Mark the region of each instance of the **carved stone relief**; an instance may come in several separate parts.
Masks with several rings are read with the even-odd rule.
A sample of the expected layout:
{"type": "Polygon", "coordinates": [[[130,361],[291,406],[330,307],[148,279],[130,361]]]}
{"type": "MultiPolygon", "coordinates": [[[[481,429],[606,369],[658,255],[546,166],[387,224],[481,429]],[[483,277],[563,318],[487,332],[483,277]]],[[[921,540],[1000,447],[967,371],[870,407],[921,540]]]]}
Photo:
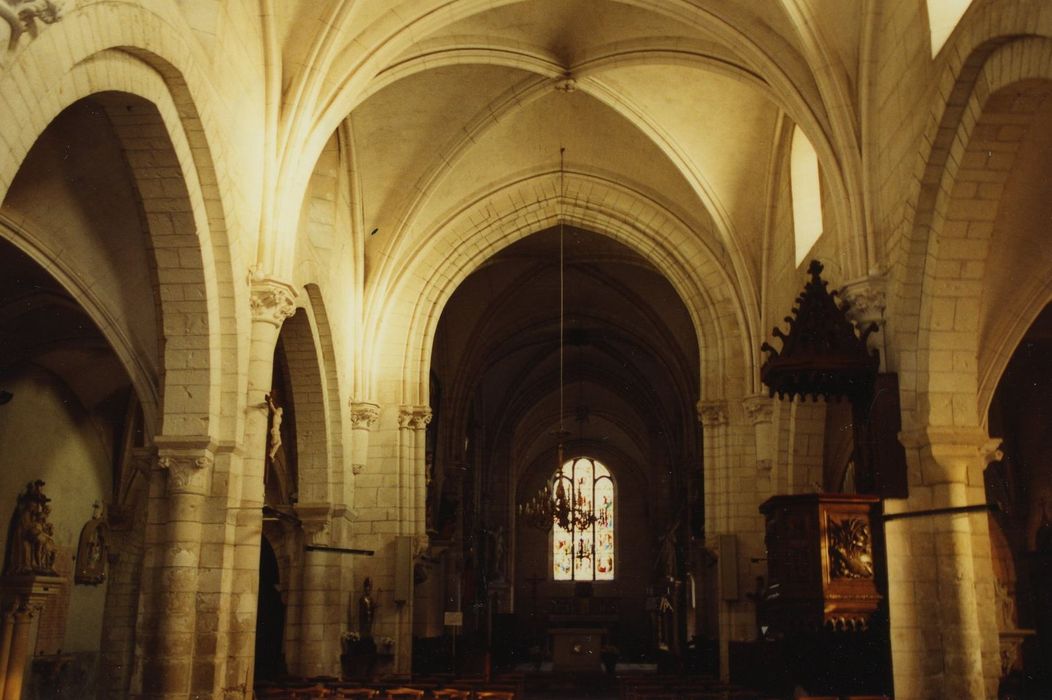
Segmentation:
{"type": "Polygon", "coordinates": [[[379,418],[380,412],[380,408],[376,403],[362,402],[356,402],[352,401],[350,404],[350,416],[352,429],[359,430],[370,430],[379,418]]]}
{"type": "Polygon", "coordinates": [[[721,401],[698,401],[697,408],[699,420],[704,427],[716,427],[724,425],[728,422],[728,418],[725,403],[721,401]]]}
{"type": "Polygon", "coordinates": [[[253,321],[268,323],[280,328],[284,321],[295,313],[295,299],[297,295],[295,290],[291,285],[268,277],[255,268],[250,270],[249,281],[251,290],[250,297],[250,305],[253,321]]]}
{"type": "Polygon", "coordinates": [[[158,465],[168,472],[168,493],[197,493],[202,494],[207,491],[209,470],[213,463],[212,454],[200,454],[183,455],[173,454],[163,455],[158,458],[158,465]]]}
{"type": "Polygon", "coordinates": [[[398,424],[400,429],[424,430],[430,422],[432,415],[430,407],[410,407],[402,406],[399,411],[398,424]]]}
{"type": "Polygon", "coordinates": [[[8,45],[8,51],[13,51],[23,34],[28,34],[34,38],[38,35],[41,25],[53,24],[61,19],[65,8],[62,3],[51,0],[0,0],[0,18],[7,22],[10,30],[8,45]]]}

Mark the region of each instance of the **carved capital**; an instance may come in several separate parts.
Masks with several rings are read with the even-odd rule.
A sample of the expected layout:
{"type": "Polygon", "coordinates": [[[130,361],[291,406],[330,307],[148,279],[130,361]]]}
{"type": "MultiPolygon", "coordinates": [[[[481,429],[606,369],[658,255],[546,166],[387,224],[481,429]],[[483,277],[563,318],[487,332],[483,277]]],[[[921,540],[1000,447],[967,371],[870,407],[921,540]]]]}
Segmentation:
{"type": "Polygon", "coordinates": [[[361,474],[364,470],[365,466],[364,464],[352,464],[351,467],[352,475],[357,476],[361,474]]]}
{"type": "Polygon", "coordinates": [[[919,449],[921,453],[921,466],[923,482],[928,485],[944,483],[969,483],[969,469],[978,471],[971,479],[982,485],[981,472],[991,462],[1003,458],[1000,438],[991,438],[986,431],[978,427],[971,428],[945,427],[930,427],[923,429],[899,433],[899,440],[906,449],[919,449]]]}
{"type": "Polygon", "coordinates": [[[880,275],[872,275],[845,284],[840,291],[840,296],[847,304],[845,315],[860,328],[866,327],[872,323],[882,326],[884,322],[884,312],[886,308],[886,286],[884,277],[880,275]]]}
{"type": "Polygon", "coordinates": [[[349,405],[350,410],[351,428],[357,430],[370,430],[380,417],[380,406],[374,403],[358,401],[351,401],[349,405]]]}
{"type": "Polygon", "coordinates": [[[152,447],[131,448],[128,459],[128,465],[131,470],[142,474],[148,476],[157,463],[158,457],[156,449],[152,447]]]}
{"type": "Polygon", "coordinates": [[[189,494],[206,495],[210,488],[211,474],[214,463],[214,444],[207,438],[165,438],[159,437],[156,441],[158,448],[157,465],[167,472],[167,489],[169,494],[189,494]]]}
{"type": "Polygon", "coordinates": [[[253,321],[268,323],[280,328],[284,321],[295,313],[295,300],[298,294],[292,285],[269,277],[260,272],[257,268],[253,268],[249,273],[250,295],[250,304],[253,321]]]}
{"type": "Polygon", "coordinates": [[[704,427],[716,427],[726,425],[728,421],[728,416],[725,401],[699,401],[697,404],[698,419],[704,427]]]}
{"type": "Polygon", "coordinates": [[[62,3],[51,0],[0,0],[0,18],[7,22],[10,28],[8,51],[14,50],[21,36],[27,33],[34,38],[39,34],[41,24],[46,25],[55,23],[62,18],[63,8],[62,3]]]}
{"type": "Polygon", "coordinates": [[[742,405],[746,416],[754,426],[763,423],[768,423],[772,421],[773,405],[773,399],[766,394],[757,394],[745,397],[742,401],[742,405]]]}
{"type": "Polygon", "coordinates": [[[432,415],[431,408],[424,406],[417,406],[413,407],[405,406],[401,406],[399,412],[398,423],[400,429],[423,430],[430,423],[432,415]]]}
{"type": "Polygon", "coordinates": [[[295,508],[296,515],[300,519],[307,546],[328,544],[330,540],[331,528],[331,517],[332,509],[330,505],[325,503],[318,503],[314,504],[297,504],[295,508]]]}
{"type": "Polygon", "coordinates": [[[428,407],[414,407],[409,426],[416,430],[424,430],[430,422],[432,418],[432,410],[428,407]]]}

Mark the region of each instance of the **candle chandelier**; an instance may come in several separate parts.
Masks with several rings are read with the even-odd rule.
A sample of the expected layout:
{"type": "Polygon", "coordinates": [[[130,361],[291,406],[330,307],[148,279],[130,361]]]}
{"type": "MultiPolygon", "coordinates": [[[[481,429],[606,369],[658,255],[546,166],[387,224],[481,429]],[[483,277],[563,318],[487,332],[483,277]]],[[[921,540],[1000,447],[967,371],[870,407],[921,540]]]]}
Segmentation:
{"type": "Polygon", "coordinates": [[[565,284],[564,224],[561,210],[564,193],[564,148],[560,148],[559,285],[559,428],[555,435],[557,442],[557,465],[553,476],[539,489],[535,495],[518,506],[519,517],[527,526],[546,531],[556,522],[563,531],[583,530],[592,526],[598,519],[591,505],[575,486],[573,480],[562,472],[564,463],[563,442],[568,433],[564,429],[564,350],[565,328],[565,284]]]}

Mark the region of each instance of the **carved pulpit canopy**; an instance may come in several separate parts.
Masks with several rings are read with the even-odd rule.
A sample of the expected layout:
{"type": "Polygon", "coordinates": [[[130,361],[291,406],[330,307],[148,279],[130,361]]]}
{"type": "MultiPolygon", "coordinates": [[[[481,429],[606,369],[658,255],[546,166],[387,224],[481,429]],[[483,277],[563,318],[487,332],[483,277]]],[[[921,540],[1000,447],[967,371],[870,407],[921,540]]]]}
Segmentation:
{"type": "Polygon", "coordinates": [[[823,265],[814,259],[807,268],[810,277],[791,314],[784,319],[789,325],[788,335],[776,326],[771,333],[783,342],[780,352],[765,342],[760,348],[769,355],[761,370],[761,378],[772,396],[777,393],[780,398],[807,397],[833,399],[843,398],[858,399],[871,395],[879,366],[879,352],[867,349],[867,337],[878,328],[875,323],[863,328],[860,336],[837,301],[837,292],[827,290],[828,283],[820,277],[823,265]]]}

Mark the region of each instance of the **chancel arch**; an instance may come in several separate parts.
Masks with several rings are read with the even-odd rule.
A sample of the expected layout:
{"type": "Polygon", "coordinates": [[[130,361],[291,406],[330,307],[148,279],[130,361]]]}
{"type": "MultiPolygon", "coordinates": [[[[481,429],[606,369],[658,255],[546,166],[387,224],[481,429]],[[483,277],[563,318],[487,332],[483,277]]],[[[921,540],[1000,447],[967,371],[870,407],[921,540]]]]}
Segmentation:
{"type": "Polygon", "coordinates": [[[524,238],[499,251],[460,283],[445,306],[435,339],[430,368],[441,387],[433,482],[441,490],[436,533],[455,532],[454,541],[476,542],[472,550],[455,548],[445,554],[461,573],[466,616],[474,615],[471,599],[490,591],[497,627],[522,629],[516,653],[546,642],[547,630],[573,618],[617,628],[618,643],[641,655],[654,646],[645,609],[646,588],[655,578],[657,533],[671,529],[689,532],[691,519],[701,519],[703,492],[695,471],[700,459],[700,430],[695,417],[699,369],[691,315],[671,282],[643,257],[617,241],[576,227],[556,225],[524,238]],[[559,492],[558,473],[566,463],[601,463],[595,484],[563,486],[564,500],[592,515],[560,532],[552,523],[519,513],[547,486],[552,494],[559,492]],[[588,578],[554,576],[555,554],[552,542],[571,539],[569,561],[602,562],[588,578]],[[581,603],[573,583],[593,585],[593,603],[581,603]],[[584,508],[596,487],[599,509],[584,508]],[[560,323],[560,269],[566,312],[560,323]],[[449,512],[462,514],[447,523],[449,512]]]}
{"type": "MultiPolygon", "coordinates": [[[[601,231],[643,254],[647,260],[665,274],[686,304],[699,341],[705,394],[715,396],[744,393],[754,353],[743,346],[748,333],[743,330],[751,316],[736,300],[725,272],[716,261],[718,254],[698,243],[682,222],[624,190],[616,191],[621,197],[604,197],[588,186],[589,180],[566,175],[566,198],[560,198],[558,173],[549,173],[544,177],[516,184],[514,188],[491,195],[494,199],[514,201],[528,192],[536,198],[536,186],[544,187],[544,200],[526,199],[519,208],[475,224],[467,210],[441,229],[441,235],[432,237],[426,248],[413,255],[415,266],[403,273],[390,300],[406,294],[417,300],[411,319],[393,319],[379,308],[369,313],[369,326],[376,328],[378,342],[374,344],[368,357],[376,357],[385,343],[400,337],[408,338],[403,355],[403,372],[406,403],[424,403],[419,393],[426,385],[427,359],[441,308],[460,282],[490,256],[535,231],[550,227],[561,221],[581,228],[601,231]],[[617,201],[645,208],[636,217],[647,222],[645,229],[631,224],[618,213],[617,201]],[[481,223],[487,245],[481,251],[474,240],[481,223]],[[595,191],[595,201],[586,195],[587,191],[595,191]]],[[[488,208],[484,202],[475,205],[488,208]]]]}

